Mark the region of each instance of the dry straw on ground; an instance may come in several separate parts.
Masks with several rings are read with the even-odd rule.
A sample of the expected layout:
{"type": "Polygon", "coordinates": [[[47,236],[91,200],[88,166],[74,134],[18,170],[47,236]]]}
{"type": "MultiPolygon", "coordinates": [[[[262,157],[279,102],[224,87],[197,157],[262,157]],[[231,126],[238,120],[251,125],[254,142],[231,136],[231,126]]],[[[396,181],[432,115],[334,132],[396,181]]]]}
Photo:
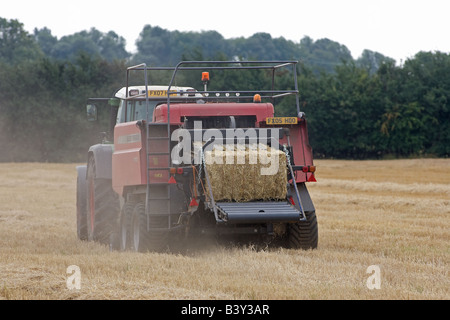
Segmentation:
{"type": "Polygon", "coordinates": [[[212,240],[186,254],[114,252],[96,243],[81,241],[76,238],[75,201],[76,164],[0,164],[0,299],[264,299],[449,299],[450,217],[450,159],[423,159],[416,160],[368,161],[316,161],[318,182],[307,184],[316,208],[319,227],[319,246],[317,250],[308,251],[273,248],[258,250],[251,246],[229,247],[218,245],[212,240]],[[70,275],[66,269],[72,265],[79,266],[81,274],[81,289],[69,290],[66,282],[70,275]],[[380,271],[380,289],[369,289],[367,267],[378,264],[380,271]]]}

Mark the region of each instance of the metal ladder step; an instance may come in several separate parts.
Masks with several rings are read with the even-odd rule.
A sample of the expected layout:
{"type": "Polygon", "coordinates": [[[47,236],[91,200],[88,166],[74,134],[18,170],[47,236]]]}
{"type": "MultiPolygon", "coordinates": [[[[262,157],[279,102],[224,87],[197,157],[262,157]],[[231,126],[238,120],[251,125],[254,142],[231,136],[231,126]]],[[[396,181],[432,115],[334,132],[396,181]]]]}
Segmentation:
{"type": "Polygon", "coordinates": [[[146,154],[150,155],[170,155],[170,153],[166,152],[150,152],[146,154]]]}
{"type": "MultiPolygon", "coordinates": [[[[171,142],[170,135],[170,123],[148,123],[147,128],[147,148],[146,152],[147,158],[147,177],[146,208],[148,216],[163,216],[167,217],[167,226],[170,230],[171,225],[170,208],[170,189],[171,189],[169,181],[165,182],[150,182],[150,172],[159,171],[167,172],[167,173],[170,178],[170,146],[171,142]],[[152,158],[155,159],[159,159],[161,167],[150,167],[150,162],[152,158]],[[158,188],[153,191],[152,188],[158,188]],[[155,145],[151,146],[153,142],[155,145]]],[[[168,229],[162,228],[163,231],[168,229]]],[[[150,228],[149,224],[146,228],[150,228]]],[[[153,230],[157,229],[151,228],[153,230]]]]}
{"type": "Polygon", "coordinates": [[[151,122],[147,124],[151,127],[154,126],[166,126],[170,123],[164,122],[151,122]]]}
{"type": "Polygon", "coordinates": [[[151,140],[171,140],[167,137],[149,137],[146,139],[151,140]]]}

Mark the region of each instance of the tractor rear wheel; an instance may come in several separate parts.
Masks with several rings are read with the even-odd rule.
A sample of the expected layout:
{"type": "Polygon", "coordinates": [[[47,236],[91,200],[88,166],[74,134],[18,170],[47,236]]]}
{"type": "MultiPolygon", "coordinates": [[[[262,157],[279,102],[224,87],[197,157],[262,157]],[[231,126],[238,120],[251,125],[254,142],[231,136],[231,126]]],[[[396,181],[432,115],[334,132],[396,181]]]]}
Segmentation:
{"type": "Polygon", "coordinates": [[[78,166],[77,169],[77,181],[76,202],[76,206],[77,212],[76,210],[77,224],[77,235],[80,240],[88,240],[87,229],[87,202],[86,197],[87,191],[86,172],[87,166],[78,166]]]}
{"type": "Polygon", "coordinates": [[[111,236],[115,230],[120,206],[118,195],[113,191],[111,179],[101,179],[95,177],[96,164],[93,158],[91,158],[88,164],[87,173],[87,230],[88,240],[93,241],[98,241],[105,244],[110,244],[111,236]]]}
{"type": "Polygon", "coordinates": [[[316,249],[318,245],[318,226],[315,211],[311,211],[309,212],[305,212],[306,217],[306,221],[301,221],[296,223],[288,224],[288,247],[296,249],[305,249],[303,250],[312,249],[316,249]]]}

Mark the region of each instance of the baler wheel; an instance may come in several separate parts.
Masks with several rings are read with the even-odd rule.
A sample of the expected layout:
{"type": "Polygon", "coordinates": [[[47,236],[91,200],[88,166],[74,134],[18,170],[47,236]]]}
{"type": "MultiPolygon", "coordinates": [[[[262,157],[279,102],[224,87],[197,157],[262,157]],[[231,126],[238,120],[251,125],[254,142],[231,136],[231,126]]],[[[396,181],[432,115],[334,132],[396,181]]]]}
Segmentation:
{"type": "Polygon", "coordinates": [[[120,214],[119,223],[119,242],[120,250],[123,251],[132,249],[131,228],[131,222],[133,211],[136,205],[136,203],[132,201],[127,201],[124,205],[120,214]]]}
{"type": "Polygon", "coordinates": [[[131,221],[130,228],[131,226],[131,239],[132,249],[137,252],[144,252],[148,250],[148,244],[149,242],[147,228],[147,224],[145,212],[145,205],[142,203],[138,203],[134,208],[132,212],[131,221]]]}
{"type": "Polygon", "coordinates": [[[143,202],[139,202],[135,207],[131,219],[131,234],[133,250],[140,252],[152,251],[153,252],[162,252],[168,248],[169,232],[167,228],[167,218],[163,216],[150,216],[149,226],[150,230],[147,229],[147,217],[145,211],[145,205],[143,202]]]}
{"type": "Polygon", "coordinates": [[[318,226],[315,211],[305,212],[307,220],[294,223],[288,224],[288,245],[290,248],[307,250],[308,249],[316,249],[318,245],[318,226]]]}

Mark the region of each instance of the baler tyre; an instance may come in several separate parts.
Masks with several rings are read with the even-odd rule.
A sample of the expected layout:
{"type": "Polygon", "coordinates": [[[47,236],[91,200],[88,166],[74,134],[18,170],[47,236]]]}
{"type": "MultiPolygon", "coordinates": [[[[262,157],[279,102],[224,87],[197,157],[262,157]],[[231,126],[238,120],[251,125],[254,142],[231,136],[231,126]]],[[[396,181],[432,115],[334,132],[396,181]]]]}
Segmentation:
{"type": "Polygon", "coordinates": [[[119,230],[119,242],[120,250],[123,251],[129,250],[132,248],[131,229],[131,222],[133,211],[137,203],[128,201],[124,205],[120,213],[119,230]]]}
{"type": "Polygon", "coordinates": [[[288,244],[290,248],[301,249],[307,250],[308,249],[316,249],[318,245],[318,226],[315,211],[311,211],[309,212],[305,212],[306,217],[306,221],[302,221],[294,223],[288,225],[288,244]]]}
{"type": "MultiPolygon", "coordinates": [[[[168,231],[164,230],[147,230],[147,217],[145,211],[145,204],[141,202],[136,205],[133,211],[131,222],[131,234],[133,250],[139,252],[144,252],[148,251],[157,252],[163,252],[168,246],[168,231]]],[[[150,217],[149,224],[150,228],[164,228],[165,224],[160,222],[168,219],[159,219],[164,217],[150,217]]]]}
{"type": "Polygon", "coordinates": [[[146,252],[148,249],[148,245],[149,241],[147,229],[147,221],[145,211],[145,204],[139,203],[134,206],[132,213],[130,226],[131,236],[131,247],[133,251],[140,252],[146,252]]]}
{"type": "Polygon", "coordinates": [[[112,188],[112,183],[111,179],[107,179],[95,178],[96,165],[92,157],[88,163],[87,174],[87,232],[89,241],[98,241],[102,243],[110,245],[111,237],[116,227],[120,205],[118,196],[112,188]]]}
{"type": "Polygon", "coordinates": [[[87,166],[78,166],[77,169],[77,181],[76,202],[76,206],[77,212],[76,210],[77,224],[77,235],[78,239],[83,240],[88,240],[87,229],[87,203],[86,196],[87,192],[86,190],[87,186],[86,175],[87,166]]]}

